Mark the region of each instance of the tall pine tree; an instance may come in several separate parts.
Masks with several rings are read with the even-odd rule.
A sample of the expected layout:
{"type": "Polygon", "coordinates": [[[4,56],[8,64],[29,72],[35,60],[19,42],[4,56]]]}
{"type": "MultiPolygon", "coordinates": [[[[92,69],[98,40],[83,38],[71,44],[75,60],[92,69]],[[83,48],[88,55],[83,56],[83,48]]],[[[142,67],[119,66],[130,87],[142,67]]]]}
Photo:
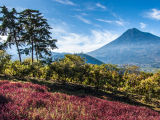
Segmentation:
{"type": "Polygon", "coordinates": [[[33,59],[34,55],[33,57],[34,50],[38,61],[38,58],[45,58],[42,56],[47,55],[51,55],[51,51],[49,50],[50,48],[53,49],[57,48],[55,44],[56,41],[58,41],[54,39],[49,35],[52,33],[48,31],[51,29],[52,29],[48,24],[46,19],[43,19],[43,15],[42,17],[41,14],[38,10],[25,9],[27,10],[22,11],[20,14],[21,23],[23,23],[23,27],[25,28],[25,31],[22,37],[22,38],[28,43],[26,44],[30,46],[29,51],[31,52],[32,64],[33,66],[33,59]]]}
{"type": "Polygon", "coordinates": [[[21,36],[22,30],[21,23],[20,25],[19,18],[17,16],[18,14],[14,8],[13,8],[11,12],[9,12],[7,8],[4,6],[2,7],[0,7],[1,9],[0,13],[4,15],[0,18],[0,20],[2,23],[0,26],[0,35],[6,35],[8,36],[6,41],[5,41],[3,45],[1,45],[1,48],[5,49],[8,48],[8,45],[11,49],[11,45],[16,44],[17,50],[19,55],[19,59],[21,63],[21,56],[19,46],[23,45],[22,44],[21,36]]]}

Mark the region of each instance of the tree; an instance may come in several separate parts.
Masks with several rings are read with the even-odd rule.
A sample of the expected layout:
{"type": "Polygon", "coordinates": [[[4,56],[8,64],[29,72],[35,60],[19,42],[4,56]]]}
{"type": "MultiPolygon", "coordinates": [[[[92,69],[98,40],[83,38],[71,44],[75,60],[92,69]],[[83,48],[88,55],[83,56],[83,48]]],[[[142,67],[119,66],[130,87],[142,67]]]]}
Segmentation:
{"type": "Polygon", "coordinates": [[[131,74],[134,73],[139,74],[140,72],[140,67],[135,65],[131,65],[125,64],[121,66],[125,69],[126,73],[127,73],[127,72],[131,74]]]}
{"type": "MultiPolygon", "coordinates": [[[[22,24],[23,22],[23,27],[25,28],[25,32],[22,37],[26,40],[28,46],[29,44],[30,48],[27,49],[28,51],[33,53],[31,53],[32,63],[33,66],[33,54],[35,49],[37,60],[39,55],[39,58],[45,58],[42,56],[47,55],[51,55],[51,53],[50,49],[54,49],[58,47],[55,44],[56,41],[58,41],[54,39],[49,35],[52,33],[48,31],[51,29],[52,29],[48,24],[46,19],[43,19],[43,16],[41,16],[41,13],[37,10],[26,9],[20,13],[20,19],[22,24]],[[43,54],[41,53],[45,53],[43,54]]],[[[26,48],[25,50],[26,51],[26,48]]]]}
{"type": "Polygon", "coordinates": [[[1,48],[6,49],[4,48],[8,48],[9,45],[10,49],[12,44],[16,44],[17,49],[19,56],[19,60],[21,63],[21,58],[19,46],[21,46],[21,42],[22,42],[20,39],[20,34],[22,31],[21,26],[19,22],[19,18],[17,17],[17,13],[18,14],[14,8],[13,8],[11,12],[9,12],[5,6],[1,7],[0,8],[2,8],[1,12],[0,13],[3,14],[3,17],[0,18],[0,20],[2,23],[2,25],[0,25],[0,35],[6,35],[8,36],[7,39],[1,47],[1,48]]]}

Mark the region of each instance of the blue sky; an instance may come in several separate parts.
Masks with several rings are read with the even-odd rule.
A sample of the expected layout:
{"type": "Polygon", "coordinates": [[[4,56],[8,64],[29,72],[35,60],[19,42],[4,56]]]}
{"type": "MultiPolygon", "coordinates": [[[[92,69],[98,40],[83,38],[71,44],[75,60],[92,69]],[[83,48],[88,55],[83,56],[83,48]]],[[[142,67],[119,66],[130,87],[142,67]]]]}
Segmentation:
{"type": "Polygon", "coordinates": [[[26,9],[30,9],[39,10],[48,21],[49,25],[54,29],[51,30],[52,34],[52,37],[58,40],[56,44],[59,49],[52,50],[54,52],[61,52],[78,53],[82,52],[86,53],[97,49],[114,40],[127,30],[132,28],[136,28],[140,30],[145,32],[149,32],[155,35],[160,36],[160,1],[158,0],[99,0],[0,0],[0,6],[5,5],[10,11],[13,7],[19,12],[20,12],[26,9]]]}

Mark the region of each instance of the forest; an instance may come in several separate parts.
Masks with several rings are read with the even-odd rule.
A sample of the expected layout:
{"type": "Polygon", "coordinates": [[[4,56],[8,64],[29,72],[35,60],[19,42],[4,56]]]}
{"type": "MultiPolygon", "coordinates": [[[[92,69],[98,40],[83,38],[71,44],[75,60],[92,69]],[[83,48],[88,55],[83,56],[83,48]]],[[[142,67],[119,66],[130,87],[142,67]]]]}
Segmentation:
{"type": "MultiPolygon", "coordinates": [[[[67,86],[67,83],[72,83],[82,85],[85,93],[91,93],[98,94],[98,91],[103,91],[105,92],[110,91],[113,95],[117,95],[120,91],[123,92],[125,97],[129,97],[130,94],[133,98],[135,93],[141,101],[155,104],[157,108],[160,107],[157,102],[160,98],[160,72],[154,73],[156,74],[150,73],[141,72],[138,66],[124,65],[123,67],[119,67],[114,64],[103,64],[99,65],[89,64],[85,63],[85,59],[77,55],[66,54],[65,58],[52,61],[51,50],[58,48],[56,45],[57,39],[52,39],[51,34],[49,31],[51,28],[38,10],[27,9],[19,13],[18,14],[14,8],[9,12],[5,6],[3,6],[0,13],[4,15],[0,19],[1,24],[0,27],[0,36],[8,35],[7,40],[1,43],[0,58],[0,74],[6,76],[12,76],[18,79],[22,80],[28,78],[35,78],[43,81],[50,82],[52,79],[62,84],[66,87],[72,91],[80,90],[83,88],[77,87],[71,87],[67,86]],[[11,61],[12,56],[4,50],[14,44],[16,45],[19,56],[19,60],[11,61]],[[31,55],[31,57],[21,61],[21,54],[31,55]],[[29,46],[23,49],[19,49],[23,46],[29,46]],[[36,55],[36,59],[34,59],[34,52],[36,55]]],[[[105,113],[99,113],[95,111],[90,111],[91,108],[85,108],[82,106],[79,108],[75,108],[77,103],[74,103],[74,108],[68,101],[80,100],[80,98],[69,97],[63,94],[55,93],[55,98],[50,94],[45,92],[51,89],[44,86],[32,85],[28,83],[23,84],[17,83],[13,84],[5,81],[0,81],[0,87],[2,90],[0,94],[0,100],[6,103],[6,99],[12,102],[11,98],[15,95],[20,94],[21,90],[17,94],[15,89],[22,88],[27,89],[33,91],[45,93],[47,98],[50,100],[43,100],[44,96],[37,93],[32,94],[38,94],[39,98],[36,98],[37,102],[35,104],[33,99],[29,99],[31,104],[22,102],[27,106],[24,106],[23,110],[20,110],[19,104],[16,100],[17,108],[20,112],[15,113],[19,116],[14,116],[15,114],[9,114],[9,107],[4,107],[0,102],[0,116],[4,119],[9,119],[13,117],[13,116],[17,119],[23,119],[27,118],[32,119],[51,119],[60,119],[64,117],[63,119],[69,118],[72,119],[105,119],[104,115],[110,115],[107,113],[102,108],[98,108],[94,105],[94,109],[98,111],[102,111],[105,113]],[[64,104],[69,110],[60,110],[59,114],[54,112],[54,115],[49,112],[51,108],[47,108],[47,105],[55,106],[50,102],[54,99],[58,99],[56,97],[60,97],[61,101],[58,105],[64,104]],[[84,110],[80,115],[77,113],[72,112],[78,110],[84,110]],[[32,115],[29,111],[33,112],[32,108],[37,115],[32,115]],[[44,111],[47,115],[46,116],[39,113],[44,111]],[[12,94],[9,98],[9,95],[6,90],[12,94]],[[87,109],[88,109],[90,113],[87,113],[87,109]],[[4,98],[5,95],[8,98],[4,98]]],[[[160,115],[158,113],[146,112],[142,110],[139,114],[139,116],[152,116],[147,119],[160,115]]],[[[119,119],[124,119],[130,116],[134,116],[137,112],[133,113],[130,110],[130,115],[124,113],[125,109],[122,114],[119,110],[119,119]],[[125,114],[124,116],[121,115],[125,114]]],[[[87,104],[89,107],[89,104],[98,104],[99,99],[87,97],[86,99],[90,103],[83,103],[83,105],[87,104]]],[[[112,115],[110,112],[111,119],[114,117],[118,119],[114,113],[111,105],[110,108],[112,111],[112,115]]],[[[29,95],[29,92],[22,90],[24,94],[29,95]]],[[[105,101],[101,101],[101,104],[106,104],[105,101]]],[[[13,111],[16,107],[10,110],[14,113],[13,111]]],[[[19,96],[24,97],[23,94],[19,96]]],[[[106,105],[100,105],[101,107],[106,105]]]]}

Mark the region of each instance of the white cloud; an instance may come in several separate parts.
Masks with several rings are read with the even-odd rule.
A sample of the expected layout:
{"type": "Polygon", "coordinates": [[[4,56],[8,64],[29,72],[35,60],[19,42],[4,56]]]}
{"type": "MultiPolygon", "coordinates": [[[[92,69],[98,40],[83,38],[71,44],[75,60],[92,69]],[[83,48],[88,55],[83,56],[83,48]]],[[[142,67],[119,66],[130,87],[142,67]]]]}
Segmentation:
{"type": "Polygon", "coordinates": [[[107,10],[107,8],[103,5],[99,3],[96,3],[96,4],[92,2],[88,2],[83,4],[85,5],[87,10],[94,11],[98,9],[99,8],[104,9],[102,10],[107,10]]]}
{"type": "Polygon", "coordinates": [[[93,25],[96,27],[102,27],[100,25],[96,24],[93,25]]]}
{"type": "Polygon", "coordinates": [[[53,38],[57,39],[58,40],[56,44],[59,49],[56,49],[52,51],[55,52],[62,52],[77,53],[84,52],[84,53],[92,51],[97,49],[101,47],[115,39],[120,35],[112,31],[102,30],[90,30],[91,35],[80,34],[69,31],[71,30],[66,26],[54,24],[50,27],[54,28],[51,30],[53,38]]]}
{"type": "Polygon", "coordinates": [[[124,23],[125,22],[120,21],[115,21],[118,25],[122,25],[123,27],[124,23]]]}
{"type": "Polygon", "coordinates": [[[87,14],[85,13],[81,13],[82,15],[87,16],[87,14]]]}
{"type": "Polygon", "coordinates": [[[117,15],[115,13],[111,13],[113,16],[117,18],[117,15]]]}
{"type": "Polygon", "coordinates": [[[85,6],[87,10],[93,11],[96,10],[97,6],[94,4],[96,3],[88,2],[83,4],[85,5],[85,6]]]}
{"type": "Polygon", "coordinates": [[[143,23],[140,23],[141,28],[145,28],[149,25],[143,23]]]}
{"type": "Polygon", "coordinates": [[[110,21],[101,19],[96,19],[99,21],[110,23],[114,22],[112,21],[110,21]]]}
{"type": "Polygon", "coordinates": [[[63,4],[73,5],[77,5],[72,2],[68,0],[52,0],[63,4]]]}
{"type": "Polygon", "coordinates": [[[88,20],[79,15],[77,15],[73,16],[84,22],[88,24],[90,24],[92,23],[88,20]]]}
{"type": "Polygon", "coordinates": [[[80,9],[71,9],[77,11],[83,11],[80,9]]]}
{"type": "Polygon", "coordinates": [[[107,8],[99,3],[98,3],[95,5],[103,9],[107,9],[107,8]]]}
{"type": "Polygon", "coordinates": [[[151,33],[152,33],[152,34],[157,36],[160,37],[160,33],[156,31],[152,30],[148,31],[145,31],[151,33]]]}
{"type": "Polygon", "coordinates": [[[145,17],[156,20],[160,20],[160,10],[154,8],[152,9],[148,12],[145,12],[143,16],[144,17],[145,17]]]}
{"type": "Polygon", "coordinates": [[[121,26],[123,26],[128,22],[124,22],[121,18],[120,21],[111,21],[100,19],[96,19],[99,21],[110,23],[117,24],[121,26]]]}

